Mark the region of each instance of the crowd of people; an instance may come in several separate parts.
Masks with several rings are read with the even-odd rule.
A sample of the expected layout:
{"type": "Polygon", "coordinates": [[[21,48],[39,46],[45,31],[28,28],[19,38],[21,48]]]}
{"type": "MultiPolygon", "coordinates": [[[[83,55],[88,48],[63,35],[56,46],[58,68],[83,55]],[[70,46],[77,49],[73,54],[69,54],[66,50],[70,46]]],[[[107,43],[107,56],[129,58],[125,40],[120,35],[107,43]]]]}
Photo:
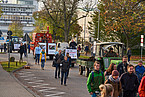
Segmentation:
{"type": "Polygon", "coordinates": [[[117,66],[114,63],[110,64],[109,68],[104,72],[103,73],[100,69],[100,62],[98,61],[97,60],[94,64],[94,69],[89,75],[87,82],[87,87],[89,92],[92,97],[99,97],[97,96],[106,97],[137,97],[135,96],[141,97],[145,97],[145,77],[143,77],[145,74],[145,68],[142,61],[139,61],[137,66],[134,67],[133,65],[127,63],[127,56],[124,56],[121,63],[117,66]]]}

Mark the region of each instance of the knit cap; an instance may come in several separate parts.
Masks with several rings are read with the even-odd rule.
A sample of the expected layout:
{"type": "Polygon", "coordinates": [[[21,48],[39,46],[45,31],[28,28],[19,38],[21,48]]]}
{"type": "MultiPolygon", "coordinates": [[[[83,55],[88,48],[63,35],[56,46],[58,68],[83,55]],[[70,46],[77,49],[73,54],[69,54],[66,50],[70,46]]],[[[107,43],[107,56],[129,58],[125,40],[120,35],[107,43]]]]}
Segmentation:
{"type": "Polygon", "coordinates": [[[119,76],[119,72],[117,70],[113,70],[112,72],[112,76],[119,76]]]}

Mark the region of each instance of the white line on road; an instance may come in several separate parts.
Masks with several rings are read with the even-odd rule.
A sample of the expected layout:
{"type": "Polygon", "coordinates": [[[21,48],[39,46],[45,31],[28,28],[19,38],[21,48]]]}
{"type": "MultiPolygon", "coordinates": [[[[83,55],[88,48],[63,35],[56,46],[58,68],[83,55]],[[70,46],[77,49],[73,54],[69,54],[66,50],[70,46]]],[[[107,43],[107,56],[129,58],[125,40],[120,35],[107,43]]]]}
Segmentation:
{"type": "MultiPolygon", "coordinates": [[[[58,93],[47,95],[44,96],[50,97],[60,95],[65,94],[65,92],[57,92],[58,93]]],[[[48,92],[52,92],[53,91],[48,91],[48,92]]],[[[54,91],[55,92],[57,91],[54,91]]]]}
{"type": "Polygon", "coordinates": [[[40,82],[44,82],[44,80],[39,80],[32,82],[27,82],[30,83],[35,83],[40,82]]]}
{"type": "Polygon", "coordinates": [[[44,84],[40,85],[32,86],[33,88],[38,87],[49,85],[51,84],[44,84]]]}
{"type": "Polygon", "coordinates": [[[57,88],[54,87],[47,87],[47,89],[38,90],[40,91],[44,91],[44,92],[48,90],[53,90],[57,88]]]}

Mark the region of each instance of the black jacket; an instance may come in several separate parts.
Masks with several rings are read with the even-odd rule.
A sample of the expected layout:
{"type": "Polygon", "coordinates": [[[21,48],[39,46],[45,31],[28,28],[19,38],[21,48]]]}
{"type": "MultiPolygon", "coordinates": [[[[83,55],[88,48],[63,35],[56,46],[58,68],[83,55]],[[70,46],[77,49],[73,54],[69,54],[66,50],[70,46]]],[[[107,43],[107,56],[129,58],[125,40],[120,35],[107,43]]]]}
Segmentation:
{"type": "Polygon", "coordinates": [[[127,63],[125,64],[124,65],[122,61],[121,63],[119,63],[117,67],[117,71],[119,72],[119,76],[120,76],[124,73],[127,72],[127,68],[128,64],[127,63]],[[124,67],[125,67],[125,68],[124,69],[124,67]],[[125,70],[125,71],[124,72],[124,70],[125,70]]]}
{"type": "Polygon", "coordinates": [[[61,71],[63,72],[67,72],[69,68],[69,62],[64,60],[60,63],[62,64],[61,71]]]}
{"type": "Polygon", "coordinates": [[[69,48],[76,48],[77,45],[76,42],[71,42],[69,46],[71,47],[69,48]]]}
{"type": "Polygon", "coordinates": [[[23,45],[19,47],[20,49],[19,48],[19,53],[24,53],[24,46],[23,45]]]}
{"type": "Polygon", "coordinates": [[[69,68],[71,65],[71,57],[70,56],[66,58],[69,58],[69,68]]]}
{"type": "Polygon", "coordinates": [[[124,73],[120,78],[121,84],[122,84],[122,88],[124,92],[136,92],[137,93],[138,92],[139,82],[137,77],[136,74],[132,73],[133,74],[129,74],[128,72],[124,73]]]}
{"type": "Polygon", "coordinates": [[[59,52],[55,57],[55,61],[57,64],[57,61],[60,57],[61,61],[65,58],[64,57],[61,53],[61,55],[59,55],[59,52]]]}

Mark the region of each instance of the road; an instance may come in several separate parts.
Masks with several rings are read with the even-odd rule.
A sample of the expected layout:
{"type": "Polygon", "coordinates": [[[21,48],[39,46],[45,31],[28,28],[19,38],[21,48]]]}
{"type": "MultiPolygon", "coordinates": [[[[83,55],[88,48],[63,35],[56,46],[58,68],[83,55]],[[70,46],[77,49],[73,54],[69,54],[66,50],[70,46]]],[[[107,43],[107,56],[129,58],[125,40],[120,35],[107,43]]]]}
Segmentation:
{"type": "MultiPolygon", "coordinates": [[[[79,75],[78,68],[78,66],[73,67],[70,71],[70,75],[67,81],[67,86],[60,85],[60,78],[56,79],[54,77],[54,72],[55,68],[51,66],[52,62],[52,60],[47,60],[46,63],[44,70],[41,70],[40,65],[35,65],[34,63],[33,55],[31,54],[29,54],[28,59],[26,58],[23,59],[31,64],[31,69],[23,69],[16,72],[14,74],[21,83],[29,88],[34,92],[41,97],[88,97],[90,96],[87,90],[86,84],[87,82],[87,78],[85,76],[79,75]]],[[[8,59],[7,54],[0,54],[0,59],[2,60],[6,60],[8,59]]],[[[11,56],[12,58],[12,56],[16,58],[16,60],[19,60],[19,54],[17,53],[12,53],[11,56]]]]}

